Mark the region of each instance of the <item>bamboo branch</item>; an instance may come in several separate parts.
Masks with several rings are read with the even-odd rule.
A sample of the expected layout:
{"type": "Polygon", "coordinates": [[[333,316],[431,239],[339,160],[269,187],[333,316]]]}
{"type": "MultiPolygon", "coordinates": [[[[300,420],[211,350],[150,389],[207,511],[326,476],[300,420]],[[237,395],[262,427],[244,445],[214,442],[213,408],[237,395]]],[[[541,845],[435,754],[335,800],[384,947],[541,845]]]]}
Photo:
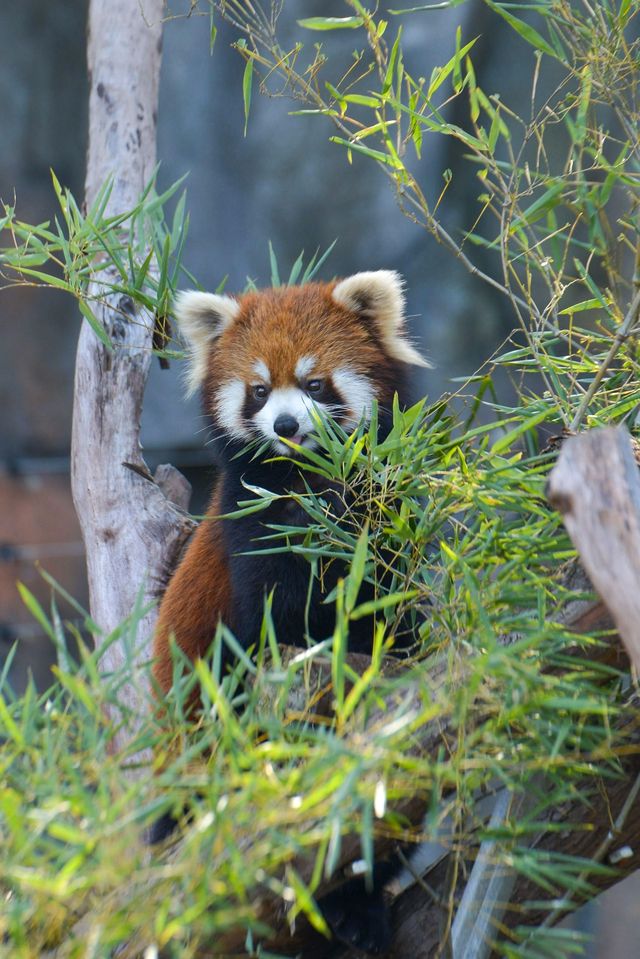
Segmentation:
{"type": "MultiPolygon", "coordinates": [[[[640,607],[637,584],[640,580],[640,477],[626,429],[605,429],[568,439],[549,481],[549,498],[563,513],[566,524],[592,582],[604,598],[631,658],[640,656],[640,607]]],[[[580,902],[579,893],[550,901],[550,910],[541,905],[540,889],[523,878],[519,879],[491,857],[492,843],[483,842],[468,880],[451,889],[449,856],[436,861],[424,880],[428,884],[429,896],[418,886],[401,897],[395,908],[396,929],[393,958],[410,955],[423,959],[444,955],[448,947],[442,938],[445,903],[460,900],[450,942],[453,957],[487,956],[501,933],[506,934],[516,925],[541,923],[549,927],[580,902]],[[533,909],[527,904],[535,899],[539,902],[533,909]]],[[[568,826],[563,834],[541,832],[536,846],[583,857],[597,865],[609,857],[610,864],[621,865],[625,874],[640,866],[640,810],[636,801],[640,783],[640,749],[636,730],[630,730],[630,755],[625,761],[626,776],[609,783],[584,782],[584,791],[593,793],[590,822],[584,823],[586,808],[583,800],[554,811],[554,819],[568,826]]],[[[611,627],[602,603],[581,601],[564,610],[562,621],[573,630],[611,627]]],[[[584,871],[576,888],[584,890],[588,883],[605,887],[616,880],[613,874],[593,876],[584,871]]],[[[507,793],[497,803],[493,817],[507,816],[501,805],[510,803],[507,793]]]]}
{"type": "Polygon", "coordinates": [[[591,402],[604,376],[608,370],[622,344],[629,335],[632,329],[637,324],[640,308],[640,289],[635,292],[626,315],[615,336],[611,346],[605,358],[602,362],[594,378],[582,400],[570,427],[570,431],[578,431],[591,402]]]}

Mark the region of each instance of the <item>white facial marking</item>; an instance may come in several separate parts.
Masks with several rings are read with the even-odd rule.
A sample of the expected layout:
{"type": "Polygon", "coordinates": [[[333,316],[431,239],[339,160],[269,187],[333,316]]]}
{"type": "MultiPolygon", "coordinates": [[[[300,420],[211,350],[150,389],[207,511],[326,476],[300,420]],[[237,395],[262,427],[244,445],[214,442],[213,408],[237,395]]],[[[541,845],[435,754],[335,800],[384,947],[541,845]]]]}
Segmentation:
{"type": "Polygon", "coordinates": [[[271,383],[270,373],[269,369],[266,364],[263,360],[258,359],[254,364],[253,368],[255,373],[261,378],[264,383],[269,384],[271,383]]]}
{"type": "Polygon", "coordinates": [[[231,435],[240,439],[248,438],[250,434],[243,423],[242,410],[245,400],[245,385],[242,380],[234,379],[222,385],[217,392],[215,399],[215,404],[221,426],[231,435]]]}
{"type": "MultiPolygon", "coordinates": [[[[299,425],[298,432],[290,439],[296,443],[302,443],[314,427],[310,412],[315,404],[303,391],[295,387],[286,387],[273,390],[264,406],[257,412],[253,418],[255,424],[265,437],[273,442],[274,448],[280,453],[291,453],[291,447],[282,441],[274,429],[274,423],[280,415],[288,415],[294,417],[299,425]]],[[[303,445],[312,446],[312,441],[307,440],[303,445]]]]}
{"type": "Polygon", "coordinates": [[[372,403],[375,396],[375,390],[370,380],[365,376],[346,367],[336,370],[332,375],[333,385],[340,394],[351,414],[344,424],[353,428],[359,423],[364,415],[365,420],[370,419],[372,403]]]}
{"type": "Polygon", "coordinates": [[[313,356],[303,356],[298,361],[295,368],[295,374],[298,380],[301,380],[308,376],[316,365],[316,358],[313,356]]]}
{"type": "MultiPolygon", "coordinates": [[[[255,428],[271,443],[275,451],[281,454],[290,454],[292,450],[275,431],[274,425],[279,416],[287,415],[297,419],[298,429],[290,441],[311,448],[316,444],[310,435],[315,428],[311,412],[316,407],[335,414],[335,408],[313,400],[303,390],[292,386],[274,389],[261,409],[253,416],[251,426],[245,422],[242,414],[246,398],[246,385],[242,380],[234,379],[223,384],[217,391],[214,402],[220,424],[228,435],[241,440],[255,439],[255,428]]],[[[355,428],[362,418],[366,420],[370,418],[375,389],[368,377],[344,366],[332,374],[333,385],[341,398],[340,408],[349,412],[342,424],[347,428],[355,428]]],[[[254,365],[255,373],[268,381],[269,370],[260,359],[254,365]]],[[[296,368],[297,375],[309,375],[299,373],[300,364],[305,361],[304,369],[310,372],[312,357],[302,357],[296,368]]]]}

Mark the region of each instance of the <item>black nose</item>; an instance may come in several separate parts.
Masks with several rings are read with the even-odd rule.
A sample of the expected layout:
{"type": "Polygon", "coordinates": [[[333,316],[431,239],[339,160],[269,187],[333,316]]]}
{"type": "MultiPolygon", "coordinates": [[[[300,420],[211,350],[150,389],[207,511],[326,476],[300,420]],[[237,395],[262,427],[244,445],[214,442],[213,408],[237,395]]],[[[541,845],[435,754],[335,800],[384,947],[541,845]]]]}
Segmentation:
{"type": "Polygon", "coordinates": [[[291,438],[299,431],[299,423],[294,417],[288,414],[281,414],[276,419],[274,423],[274,430],[280,437],[291,438]]]}

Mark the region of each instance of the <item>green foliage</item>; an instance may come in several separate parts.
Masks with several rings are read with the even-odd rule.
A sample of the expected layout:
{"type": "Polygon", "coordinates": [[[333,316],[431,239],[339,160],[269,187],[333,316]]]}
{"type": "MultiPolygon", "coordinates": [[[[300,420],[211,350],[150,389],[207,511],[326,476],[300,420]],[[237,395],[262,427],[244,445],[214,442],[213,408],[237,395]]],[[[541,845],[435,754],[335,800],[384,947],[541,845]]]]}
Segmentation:
{"type": "MultiPolygon", "coordinates": [[[[334,240],[321,255],[318,247],[305,265],[305,250],[301,251],[292,265],[287,280],[281,278],[277,255],[271,242],[268,242],[270,271],[270,285],[275,288],[282,286],[302,285],[314,280],[335,247],[337,240],[334,240]]],[[[254,291],[258,289],[257,284],[252,278],[248,277],[245,289],[254,291]]]]}
{"type": "MultiPolygon", "coordinates": [[[[184,177],[161,194],[156,193],[154,175],[133,208],[115,214],[108,211],[113,181],[106,181],[92,205],[85,213],[68,189],[62,187],[52,170],[52,182],[61,217],[38,225],[26,224],[17,218],[15,207],[4,203],[0,220],[0,280],[3,286],[15,285],[53,288],[72,295],[76,300],[81,313],[107,348],[114,348],[109,335],[96,314],[96,305],[108,300],[117,311],[118,297],[126,297],[147,320],[165,330],[172,297],[183,269],[181,259],[189,222],[184,191],[176,203],[171,223],[165,222],[164,209],[180,188],[184,177]]],[[[156,352],[163,357],[176,356],[162,346],[156,352]]],[[[120,307],[124,319],[128,314],[120,307]]]]}
{"type": "MultiPolygon", "coordinates": [[[[379,441],[374,423],[347,436],[331,421],[317,420],[320,451],[298,451],[316,486],[326,480],[334,495],[296,494],[310,525],[271,530],[259,548],[299,552],[317,577],[329,563],[346,562],[349,572],[335,590],[336,630],[289,661],[280,655],[267,602],[262,640],[253,660],[242,654],[233,676],[220,677],[221,645],[239,646],[225,628],[218,631],[208,660],[185,674],[177,651],[175,683],[161,724],[147,718],[128,748],[130,760],[153,746],[158,775],[131,779],[109,749],[117,724],[127,719],[118,696],[130,670],[109,677],[54,605],[47,614],[24,588],[23,598],[58,648],[59,662],[50,690],[12,695],[6,665],[0,678],[0,895],[0,938],[7,956],[30,957],[64,942],[65,955],[107,957],[123,940],[149,955],[188,956],[240,925],[249,950],[264,930],[254,905],[256,888],[323,927],[311,895],[339,863],[346,836],[358,836],[363,860],[371,863],[374,839],[382,834],[444,842],[458,873],[488,835],[498,860],[535,882],[551,919],[559,901],[589,896],[604,864],[543,849],[533,840],[560,828],[548,816],[565,801],[585,801],[615,775],[630,745],[616,726],[625,678],[604,663],[605,635],[573,635],[556,615],[573,595],[558,571],[574,554],[543,493],[551,455],[541,449],[538,430],[635,421],[639,403],[637,346],[631,334],[638,319],[638,144],[636,0],[569,5],[556,0],[527,6],[486,1],[494,15],[507,23],[531,52],[531,116],[516,117],[503,97],[480,88],[473,63],[475,39],[460,36],[441,65],[425,65],[425,78],[408,72],[396,10],[386,20],[356,0],[345,2],[346,17],[300,20],[302,41],[285,50],[277,39],[277,8],[238,1],[206,4],[212,46],[220,11],[243,33],[237,48],[246,61],[242,91],[246,123],[253,90],[280,77],[304,113],[330,119],[339,148],[380,164],[406,214],[509,299],[520,331],[502,354],[467,386],[467,395],[394,414],[393,432],[379,441]],[[437,215],[453,176],[438,185],[420,183],[418,160],[436,136],[450,137],[478,173],[478,201],[463,238],[450,237],[437,215]],[[144,827],[166,810],[178,812],[198,794],[196,808],[177,846],[152,857],[139,841],[144,827]],[[371,663],[360,677],[347,658],[349,624],[374,610],[378,621],[371,663]],[[480,799],[504,785],[530,803],[492,834],[480,799]],[[318,690],[309,686],[309,665],[328,659],[334,719],[314,722],[318,690]],[[330,75],[330,32],[347,28],[357,45],[352,64],[343,76],[330,75]],[[517,403],[499,404],[491,380],[496,367],[510,374],[518,390],[517,403]],[[398,810],[416,794],[426,801],[426,817],[413,829],[398,810]],[[202,719],[190,729],[185,706],[197,680],[206,703],[202,719]],[[481,272],[472,256],[479,246],[498,259],[500,280],[481,272]],[[402,643],[409,625],[417,638],[408,661],[383,655],[402,643]],[[358,602],[361,582],[374,584],[374,600],[358,602]],[[451,121],[453,101],[467,110],[465,123],[451,121]],[[78,664],[68,654],[69,638],[81,641],[78,664]]],[[[50,286],[72,294],[105,346],[108,338],[93,307],[110,294],[127,295],[154,320],[168,317],[188,219],[181,199],[170,227],[161,212],[174,189],[158,197],[151,183],[134,210],[108,215],[109,184],[86,215],[53,178],[62,220],[37,226],[25,224],[5,205],[0,269],[6,282],[50,286]]],[[[529,929],[523,921],[497,949],[509,957],[572,955],[580,943],[554,928],[529,929]]],[[[137,609],[109,640],[131,649],[142,612],[137,609]]],[[[269,491],[249,490],[238,511],[264,510],[269,491]]],[[[315,256],[306,270],[296,260],[287,283],[308,280],[323,262],[315,256]]],[[[272,252],[272,282],[281,285],[280,271],[272,252]]],[[[633,729],[638,712],[625,705],[633,729]]]]}
{"type": "Polygon", "coordinates": [[[477,37],[464,40],[458,30],[453,54],[443,65],[419,64],[425,76],[413,76],[405,62],[399,14],[426,16],[430,10],[459,5],[459,0],[388,11],[390,20],[356,0],[345,0],[346,17],[301,19],[302,39],[290,50],[280,44],[277,22],[278,4],[272,4],[270,19],[255,3],[209,1],[210,5],[245,35],[240,52],[261,74],[264,89],[277,82],[303,106],[293,113],[328,118],[336,131],[331,138],[352,160],[355,154],[378,164],[394,188],[401,209],[411,220],[428,231],[474,273],[507,296],[537,372],[555,400],[564,426],[577,429],[590,413],[593,391],[605,376],[632,381],[638,374],[635,348],[620,354],[620,345],[637,322],[640,305],[640,248],[638,242],[640,191],[640,120],[637,97],[638,0],[624,0],[618,6],[605,0],[579,5],[555,0],[526,6],[484,0],[493,13],[508,23],[523,44],[522,57],[531,74],[531,107],[529,116],[516,116],[505,93],[482,90],[472,60],[477,37]],[[461,161],[472,165],[478,180],[477,206],[462,237],[450,236],[439,218],[439,207],[456,178],[448,170],[442,187],[421,181],[422,169],[417,163],[435,137],[445,136],[458,144],[461,161]],[[322,46],[315,37],[347,26],[358,38],[350,67],[339,77],[331,76],[332,52],[328,39],[322,46]],[[477,246],[494,255],[496,276],[487,274],[474,259],[477,246]],[[572,405],[566,394],[566,383],[586,391],[580,403],[572,405]],[[559,352],[564,359],[561,382],[555,374],[559,352]],[[467,121],[452,123],[452,105],[467,121]],[[313,31],[313,45],[305,45],[305,31],[313,31]],[[576,314],[586,314],[580,327],[575,324],[576,314]]]}
{"type": "MultiPolygon", "coordinates": [[[[625,743],[615,730],[621,676],[598,661],[604,637],[572,635],[554,616],[571,595],[552,574],[571,551],[557,517],[543,499],[548,454],[523,455],[522,437],[534,438],[539,408],[506,411],[490,426],[471,421],[461,435],[447,403],[395,412],[392,432],[379,441],[374,424],[346,436],[332,421],[317,420],[321,451],[299,450],[313,476],[344,489],[344,501],[321,494],[294,494],[309,516],[309,526],[270,530],[260,548],[293,550],[306,557],[315,576],[331,562],[347,560],[349,572],[336,589],[336,634],[283,663],[267,609],[261,647],[224,679],[219,672],[221,644],[235,641],[220,628],[209,659],[184,675],[177,657],[176,679],[162,724],[147,719],[128,748],[131,758],[153,744],[159,774],[131,780],[122,771],[128,757],[110,755],[110,742],[119,721],[118,690],[128,674],[103,676],[98,653],[81,646],[77,666],[66,651],[75,628],[61,622],[55,602],[47,616],[24,587],[25,600],[55,638],[60,660],[51,689],[39,695],[32,686],[18,699],[2,676],[0,713],[5,739],[0,756],[0,884],[7,907],[0,919],[12,956],[32,956],[63,941],[66,956],[84,955],[88,940],[97,958],[124,941],[183,957],[239,925],[257,940],[263,929],[251,903],[258,884],[284,903],[292,920],[301,911],[322,925],[310,895],[340,860],[343,836],[358,834],[363,858],[370,862],[375,836],[395,831],[406,838],[408,824],[395,811],[405,798],[424,795],[428,812],[422,826],[409,833],[415,840],[440,836],[456,859],[467,859],[487,832],[478,797],[502,785],[536,797],[532,810],[500,831],[499,856],[554,895],[589,892],[594,874],[606,867],[540,849],[530,841],[544,829],[545,814],[569,798],[588,797],[601,778],[619,775],[618,752],[625,743]],[[195,812],[176,848],[151,857],[140,841],[144,828],[164,810],[180,811],[198,794],[195,812]],[[360,677],[345,659],[349,623],[377,608],[378,626],[371,664],[360,677]],[[335,712],[332,722],[314,723],[315,691],[305,678],[310,664],[329,660],[335,712]],[[385,657],[410,622],[419,636],[409,661],[385,657]],[[190,729],[184,709],[196,678],[203,690],[204,718],[190,729]],[[424,748],[430,729],[459,745],[448,752],[424,748]],[[375,584],[375,599],[363,606],[357,598],[363,579],[375,584]]],[[[134,643],[138,610],[108,642],[134,643]]],[[[268,491],[253,491],[239,509],[262,509],[269,501],[268,491]]],[[[531,931],[523,927],[516,936],[526,941],[531,931]]]]}

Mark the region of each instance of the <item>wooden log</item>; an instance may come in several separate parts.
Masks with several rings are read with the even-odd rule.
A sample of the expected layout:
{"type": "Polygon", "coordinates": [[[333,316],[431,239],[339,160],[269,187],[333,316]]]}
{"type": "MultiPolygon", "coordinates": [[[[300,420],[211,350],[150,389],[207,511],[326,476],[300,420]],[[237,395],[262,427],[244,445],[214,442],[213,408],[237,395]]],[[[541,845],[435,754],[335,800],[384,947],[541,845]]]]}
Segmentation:
{"type": "Polygon", "coordinates": [[[565,526],[579,554],[581,562],[595,588],[610,612],[635,668],[640,670],[640,477],[629,434],[623,427],[608,427],[586,432],[568,439],[564,443],[557,463],[550,475],[548,486],[549,501],[562,513],[565,526]]]}

